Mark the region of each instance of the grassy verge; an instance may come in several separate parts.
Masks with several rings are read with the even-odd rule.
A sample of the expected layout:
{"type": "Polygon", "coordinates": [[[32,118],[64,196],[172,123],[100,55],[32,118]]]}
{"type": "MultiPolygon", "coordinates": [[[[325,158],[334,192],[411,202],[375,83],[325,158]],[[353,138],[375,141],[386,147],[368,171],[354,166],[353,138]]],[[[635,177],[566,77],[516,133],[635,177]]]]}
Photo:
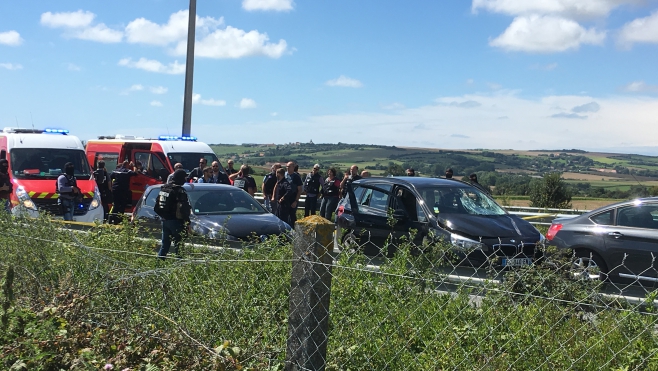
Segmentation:
{"type": "MultiPolygon", "coordinates": [[[[0,339],[0,369],[31,370],[71,369],[76,370],[102,369],[107,363],[120,370],[283,370],[287,331],[288,297],[292,261],[290,246],[268,241],[253,249],[237,251],[182,250],[183,260],[156,261],[153,244],[137,239],[131,226],[118,230],[99,227],[86,234],[73,234],[44,219],[18,222],[1,215],[0,270],[6,283],[0,301],[3,305],[0,339]]],[[[452,268],[440,246],[431,248],[419,256],[409,254],[410,246],[402,246],[394,259],[384,262],[379,273],[364,269],[364,255],[344,253],[339,256],[333,272],[327,370],[403,370],[482,369],[595,370],[656,369],[658,345],[654,328],[658,323],[651,307],[641,311],[605,301],[596,293],[596,283],[571,280],[563,270],[540,266],[510,272],[502,284],[479,286],[466,283],[445,291],[445,275],[437,273],[436,267],[452,268]]]]}

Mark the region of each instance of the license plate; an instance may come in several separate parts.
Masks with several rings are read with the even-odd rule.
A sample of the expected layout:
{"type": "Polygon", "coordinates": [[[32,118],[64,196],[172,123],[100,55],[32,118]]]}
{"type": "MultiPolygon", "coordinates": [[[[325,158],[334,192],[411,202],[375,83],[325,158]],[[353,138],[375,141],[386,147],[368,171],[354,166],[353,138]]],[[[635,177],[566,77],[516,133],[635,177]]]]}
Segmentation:
{"type": "Polygon", "coordinates": [[[532,263],[532,259],[530,258],[514,258],[510,259],[504,258],[502,260],[502,266],[507,266],[514,267],[531,265],[532,263]]]}

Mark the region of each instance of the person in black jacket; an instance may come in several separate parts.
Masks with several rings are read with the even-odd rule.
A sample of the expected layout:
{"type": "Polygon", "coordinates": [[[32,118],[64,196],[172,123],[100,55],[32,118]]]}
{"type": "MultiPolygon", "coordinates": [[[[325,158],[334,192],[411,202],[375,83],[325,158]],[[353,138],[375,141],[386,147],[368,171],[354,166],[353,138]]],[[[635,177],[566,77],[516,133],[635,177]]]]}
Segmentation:
{"type": "Polygon", "coordinates": [[[9,164],[6,159],[0,159],[0,202],[2,202],[2,205],[0,205],[5,211],[9,212],[11,207],[10,202],[10,195],[12,194],[13,188],[9,175],[8,170],[9,164]]]}
{"type": "Polygon", "coordinates": [[[297,188],[290,183],[285,176],[286,170],[282,168],[276,170],[277,182],[274,191],[274,198],[277,202],[277,206],[275,215],[280,219],[290,225],[292,225],[291,217],[295,210],[292,205],[296,200],[297,188]]]}
{"type": "Polygon", "coordinates": [[[154,209],[158,210],[158,208],[166,212],[158,214],[162,217],[162,236],[161,247],[158,253],[159,259],[164,259],[168,253],[173,241],[176,255],[180,254],[180,244],[183,238],[187,234],[187,229],[190,223],[191,207],[188,196],[183,186],[186,182],[186,173],[182,168],[174,172],[172,182],[162,186],[156,201],[157,205],[154,209]]]}
{"type": "Polygon", "coordinates": [[[310,215],[315,215],[317,210],[318,196],[320,194],[321,188],[324,182],[322,177],[319,172],[320,168],[320,164],[315,164],[312,170],[312,173],[308,174],[304,182],[303,190],[306,195],[304,211],[305,217],[307,217],[310,215]]]}
{"type": "Polygon", "coordinates": [[[64,169],[64,173],[60,175],[57,180],[57,193],[59,194],[58,201],[64,220],[68,221],[72,221],[77,202],[82,198],[81,190],[77,186],[77,180],[74,174],[75,170],[74,164],[70,162],[66,162],[64,169]]]}
{"type": "Polygon", "coordinates": [[[325,180],[322,189],[322,199],[320,211],[320,215],[326,219],[331,221],[338,204],[341,193],[340,190],[341,181],[336,176],[336,169],[332,167],[327,172],[328,177],[325,180]]]}
{"type": "Polygon", "coordinates": [[[113,206],[111,210],[111,215],[108,216],[108,221],[113,224],[119,224],[121,221],[127,205],[132,202],[132,193],[130,189],[130,177],[138,175],[132,170],[130,170],[130,162],[126,160],[122,164],[122,166],[114,170],[110,177],[112,186],[113,206]]]}
{"type": "Polygon", "coordinates": [[[112,190],[110,182],[110,178],[105,168],[105,162],[101,160],[97,164],[97,168],[92,174],[91,179],[95,180],[99,191],[102,205],[104,213],[104,220],[108,220],[109,211],[110,209],[109,204],[112,203],[112,190]]]}
{"type": "Polygon", "coordinates": [[[276,171],[281,167],[281,163],[275,163],[271,168],[271,172],[266,175],[263,179],[262,188],[264,199],[264,205],[267,210],[275,214],[276,208],[276,202],[272,201],[274,189],[277,181],[276,171]]]}

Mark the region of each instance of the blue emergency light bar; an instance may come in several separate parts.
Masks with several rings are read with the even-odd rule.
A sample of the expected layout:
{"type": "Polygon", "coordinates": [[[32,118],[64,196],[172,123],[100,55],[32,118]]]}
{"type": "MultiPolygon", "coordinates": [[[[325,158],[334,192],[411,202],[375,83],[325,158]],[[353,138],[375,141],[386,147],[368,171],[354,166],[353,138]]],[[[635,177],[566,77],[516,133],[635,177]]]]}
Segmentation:
{"type": "Polygon", "coordinates": [[[43,132],[47,134],[57,134],[66,135],[70,132],[68,130],[64,129],[59,129],[46,128],[43,132]]]}
{"type": "Polygon", "coordinates": [[[196,137],[190,136],[184,136],[180,137],[176,136],[159,136],[159,138],[157,139],[164,141],[179,141],[177,140],[186,141],[196,141],[197,139],[196,137]]]}

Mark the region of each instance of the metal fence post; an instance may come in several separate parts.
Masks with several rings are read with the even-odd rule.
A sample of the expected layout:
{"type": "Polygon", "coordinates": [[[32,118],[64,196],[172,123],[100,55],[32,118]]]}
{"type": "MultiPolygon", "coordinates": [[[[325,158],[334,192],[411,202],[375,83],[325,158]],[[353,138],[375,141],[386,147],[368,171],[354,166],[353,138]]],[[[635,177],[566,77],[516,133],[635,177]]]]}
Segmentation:
{"type": "Polygon", "coordinates": [[[296,237],[294,242],[292,275],[289,302],[289,318],[285,370],[289,371],[306,370],[325,370],[329,322],[329,311],[331,284],[331,267],[333,259],[329,252],[333,250],[333,238],[334,224],[317,215],[298,221],[295,226],[296,237]]]}

